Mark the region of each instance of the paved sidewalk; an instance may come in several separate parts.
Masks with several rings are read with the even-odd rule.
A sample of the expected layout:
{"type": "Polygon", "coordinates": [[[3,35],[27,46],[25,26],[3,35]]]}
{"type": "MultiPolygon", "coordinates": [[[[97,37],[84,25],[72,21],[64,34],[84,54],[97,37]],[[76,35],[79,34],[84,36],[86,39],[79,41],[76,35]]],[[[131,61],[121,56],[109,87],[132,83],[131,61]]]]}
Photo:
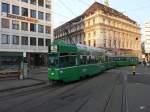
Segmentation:
{"type": "Polygon", "coordinates": [[[25,88],[35,86],[44,84],[48,83],[47,71],[47,67],[40,67],[33,69],[29,70],[29,76],[28,78],[23,80],[13,79],[8,79],[0,80],[0,92],[8,91],[12,90],[25,88]]]}
{"type": "Polygon", "coordinates": [[[0,92],[8,91],[18,89],[30,87],[39,85],[46,84],[46,82],[42,81],[35,80],[31,79],[26,79],[24,80],[8,80],[0,81],[0,92]]]}
{"type": "Polygon", "coordinates": [[[48,82],[48,68],[46,67],[37,67],[39,68],[30,69],[29,72],[29,78],[39,80],[48,82]]]}
{"type": "Polygon", "coordinates": [[[127,67],[119,68],[119,70],[127,75],[126,87],[127,93],[126,99],[127,97],[126,102],[127,108],[129,112],[149,112],[150,108],[150,96],[149,98],[150,90],[150,69],[149,65],[148,67],[146,66],[138,65],[136,69],[136,74],[134,77],[132,74],[132,67],[127,67]]]}

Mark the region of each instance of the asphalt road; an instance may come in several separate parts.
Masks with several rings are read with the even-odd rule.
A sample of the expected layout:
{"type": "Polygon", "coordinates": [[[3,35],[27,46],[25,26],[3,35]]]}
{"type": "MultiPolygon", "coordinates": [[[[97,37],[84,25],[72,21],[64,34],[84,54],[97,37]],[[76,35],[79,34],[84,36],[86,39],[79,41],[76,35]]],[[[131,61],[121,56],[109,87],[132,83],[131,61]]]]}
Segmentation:
{"type": "Polygon", "coordinates": [[[47,85],[39,87],[31,88],[20,90],[14,91],[10,93],[1,93],[0,96],[0,112],[149,112],[150,110],[150,96],[149,98],[150,90],[150,76],[148,71],[143,75],[142,70],[137,71],[139,72],[142,71],[142,72],[135,76],[131,76],[131,72],[129,67],[125,67],[127,68],[122,68],[114,70],[110,70],[98,76],[77,82],[66,85],[58,85],[54,87],[51,87],[47,85]]]}

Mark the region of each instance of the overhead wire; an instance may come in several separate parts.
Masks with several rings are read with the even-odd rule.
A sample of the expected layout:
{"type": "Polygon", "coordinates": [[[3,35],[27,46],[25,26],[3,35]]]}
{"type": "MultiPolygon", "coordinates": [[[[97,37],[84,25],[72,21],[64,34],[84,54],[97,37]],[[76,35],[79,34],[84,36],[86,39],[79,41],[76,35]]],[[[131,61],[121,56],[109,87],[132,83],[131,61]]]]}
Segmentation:
{"type": "Polygon", "coordinates": [[[150,4],[143,6],[132,9],[130,9],[122,12],[124,13],[134,11],[140,10],[146,8],[150,7],[150,4]]]}
{"type": "Polygon", "coordinates": [[[58,16],[69,19],[70,18],[57,12],[52,11],[51,13],[52,13],[58,16]]]}
{"type": "Polygon", "coordinates": [[[72,15],[76,17],[77,15],[73,12],[71,8],[66,5],[62,0],[58,0],[62,6],[63,6],[69,11],[70,11],[72,15]]]}
{"type": "MultiPolygon", "coordinates": [[[[73,12],[71,8],[66,5],[62,0],[58,0],[60,4],[64,7],[69,11],[70,11],[72,15],[76,17],[77,15],[73,12]]],[[[128,9],[130,10],[123,11],[123,13],[127,13],[128,12],[140,10],[146,8],[150,6],[150,4],[148,5],[147,5],[139,7],[132,9],[128,9]]],[[[54,13],[56,15],[61,16],[61,17],[69,19],[69,17],[65,15],[55,12],[51,12],[54,13]]],[[[90,4],[84,0],[77,0],[84,5],[89,6],[90,6],[90,4]]],[[[92,1],[96,1],[98,0],[94,0],[92,1]]]]}
{"type": "Polygon", "coordinates": [[[86,0],[77,0],[81,3],[82,3],[87,6],[90,6],[90,4],[86,2],[84,1],[86,0]]]}

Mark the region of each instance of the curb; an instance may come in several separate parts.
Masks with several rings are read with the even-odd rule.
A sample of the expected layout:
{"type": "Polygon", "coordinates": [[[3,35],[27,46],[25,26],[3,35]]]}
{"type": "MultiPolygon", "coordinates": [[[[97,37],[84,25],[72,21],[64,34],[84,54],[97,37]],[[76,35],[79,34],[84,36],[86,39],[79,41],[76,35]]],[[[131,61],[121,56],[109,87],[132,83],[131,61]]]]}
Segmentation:
{"type": "Polygon", "coordinates": [[[26,85],[18,87],[14,87],[1,90],[0,91],[1,92],[6,92],[10,91],[17,90],[25,88],[32,87],[40,85],[43,85],[47,83],[43,81],[44,82],[40,82],[35,84],[26,85]]]}

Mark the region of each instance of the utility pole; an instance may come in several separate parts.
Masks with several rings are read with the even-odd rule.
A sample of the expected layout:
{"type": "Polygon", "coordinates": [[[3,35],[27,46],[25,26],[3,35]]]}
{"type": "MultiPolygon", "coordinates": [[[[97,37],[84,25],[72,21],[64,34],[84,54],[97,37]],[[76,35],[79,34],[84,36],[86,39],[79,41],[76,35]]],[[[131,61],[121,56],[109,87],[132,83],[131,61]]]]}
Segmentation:
{"type": "Polygon", "coordinates": [[[51,18],[51,43],[53,43],[54,39],[54,13],[53,15],[54,9],[54,0],[51,0],[51,6],[50,10],[51,18]]]}

